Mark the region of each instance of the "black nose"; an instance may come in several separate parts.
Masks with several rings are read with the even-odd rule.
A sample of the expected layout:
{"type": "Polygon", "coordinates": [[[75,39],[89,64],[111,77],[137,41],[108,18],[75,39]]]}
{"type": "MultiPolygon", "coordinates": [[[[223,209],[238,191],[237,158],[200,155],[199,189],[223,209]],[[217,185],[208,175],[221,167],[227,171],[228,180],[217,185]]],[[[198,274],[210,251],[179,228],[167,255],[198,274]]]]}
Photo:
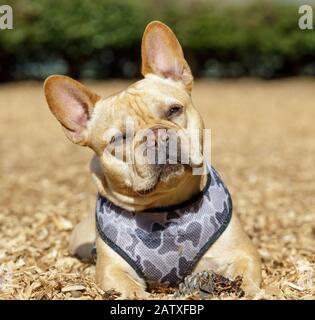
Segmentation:
{"type": "Polygon", "coordinates": [[[155,159],[156,157],[157,164],[174,164],[178,163],[178,153],[177,138],[176,133],[167,131],[159,135],[157,140],[155,141],[157,142],[155,147],[156,149],[156,154],[155,159]]]}
{"type": "Polygon", "coordinates": [[[169,145],[170,137],[166,129],[162,128],[151,128],[148,132],[144,138],[145,143],[147,148],[147,156],[150,164],[162,165],[168,163],[170,150],[169,145]]]}
{"type": "Polygon", "coordinates": [[[182,160],[181,148],[182,150],[182,142],[178,135],[177,131],[173,129],[153,128],[149,132],[144,138],[143,142],[144,141],[146,145],[146,157],[150,164],[161,165],[167,164],[171,164],[186,163],[185,156],[182,160]]]}

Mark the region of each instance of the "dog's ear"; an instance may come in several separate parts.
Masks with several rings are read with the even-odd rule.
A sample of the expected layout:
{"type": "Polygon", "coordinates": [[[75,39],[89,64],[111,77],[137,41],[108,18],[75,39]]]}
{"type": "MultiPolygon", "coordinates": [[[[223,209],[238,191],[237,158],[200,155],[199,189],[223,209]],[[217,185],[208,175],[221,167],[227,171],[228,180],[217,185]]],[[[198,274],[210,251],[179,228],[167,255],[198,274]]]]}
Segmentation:
{"type": "Polygon", "coordinates": [[[188,91],[191,91],[193,83],[193,77],[189,66],[184,57],[181,46],[175,35],[169,27],[158,21],[153,21],[147,25],[142,38],[142,72],[143,76],[150,74],[155,74],[167,78],[171,78],[180,81],[184,84],[188,91]]]}
{"type": "Polygon", "coordinates": [[[99,96],[91,91],[85,86],[69,77],[58,75],[54,75],[47,78],[44,84],[44,90],[47,102],[52,112],[63,127],[66,135],[71,141],[77,144],[83,145],[87,145],[87,123],[91,115],[96,102],[101,98],[99,96]]]}

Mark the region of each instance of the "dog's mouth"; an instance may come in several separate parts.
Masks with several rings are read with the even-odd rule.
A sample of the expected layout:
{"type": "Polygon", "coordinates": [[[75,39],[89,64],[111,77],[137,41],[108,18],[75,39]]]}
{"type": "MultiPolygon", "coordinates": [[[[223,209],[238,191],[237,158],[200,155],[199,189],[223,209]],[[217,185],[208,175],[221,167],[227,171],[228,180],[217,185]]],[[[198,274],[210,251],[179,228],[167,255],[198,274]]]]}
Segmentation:
{"type": "Polygon", "coordinates": [[[162,168],[157,173],[157,177],[155,177],[155,181],[154,185],[147,188],[139,189],[135,192],[142,196],[147,195],[155,191],[160,182],[165,183],[166,183],[171,179],[174,177],[177,177],[181,175],[185,172],[185,168],[189,166],[187,165],[186,165],[178,163],[179,164],[166,164],[160,167],[162,168]]]}
{"type": "Polygon", "coordinates": [[[157,183],[155,186],[148,189],[146,189],[138,190],[137,193],[142,196],[149,194],[155,190],[157,185],[157,183]]]}
{"type": "Polygon", "coordinates": [[[143,186],[136,190],[137,194],[141,195],[139,196],[144,196],[149,194],[153,192],[157,187],[160,181],[161,174],[162,170],[159,170],[156,174],[156,176],[153,176],[151,182],[148,186],[144,187],[143,186]]]}

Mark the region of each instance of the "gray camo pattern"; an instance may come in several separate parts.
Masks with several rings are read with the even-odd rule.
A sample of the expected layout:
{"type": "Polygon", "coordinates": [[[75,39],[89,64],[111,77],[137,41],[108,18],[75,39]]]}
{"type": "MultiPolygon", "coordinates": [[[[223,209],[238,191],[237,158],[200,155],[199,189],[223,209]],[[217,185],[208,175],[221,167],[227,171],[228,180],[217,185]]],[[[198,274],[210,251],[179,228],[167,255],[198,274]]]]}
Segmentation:
{"type": "Polygon", "coordinates": [[[126,259],[146,281],[149,287],[160,286],[176,286],[193,268],[206,249],[213,243],[226,227],[232,214],[232,204],[230,195],[218,174],[213,167],[209,167],[211,179],[210,185],[203,195],[193,203],[181,208],[165,212],[131,212],[116,206],[105,198],[100,196],[97,198],[96,212],[97,229],[103,240],[126,259]]]}

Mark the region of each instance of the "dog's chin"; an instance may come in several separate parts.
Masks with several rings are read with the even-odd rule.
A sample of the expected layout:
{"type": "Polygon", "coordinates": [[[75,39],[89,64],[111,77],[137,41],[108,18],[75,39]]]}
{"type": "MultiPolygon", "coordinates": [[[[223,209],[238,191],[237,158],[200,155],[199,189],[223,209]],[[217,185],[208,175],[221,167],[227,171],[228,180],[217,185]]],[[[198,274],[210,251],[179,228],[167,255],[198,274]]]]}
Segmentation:
{"type": "Polygon", "coordinates": [[[155,181],[154,183],[150,183],[146,186],[136,190],[137,193],[142,196],[147,195],[152,193],[157,189],[159,184],[161,183],[165,184],[169,183],[172,179],[176,177],[177,178],[184,174],[185,170],[185,165],[181,164],[165,164],[161,169],[158,174],[158,177],[154,179],[155,181]]]}
{"type": "Polygon", "coordinates": [[[143,189],[137,190],[137,192],[140,196],[144,196],[152,193],[156,188],[157,184],[152,187],[147,189],[143,189]]]}
{"type": "Polygon", "coordinates": [[[172,178],[177,177],[178,177],[184,174],[185,170],[185,165],[181,164],[168,164],[164,165],[162,170],[161,171],[159,179],[161,182],[168,183],[172,178]]]}

